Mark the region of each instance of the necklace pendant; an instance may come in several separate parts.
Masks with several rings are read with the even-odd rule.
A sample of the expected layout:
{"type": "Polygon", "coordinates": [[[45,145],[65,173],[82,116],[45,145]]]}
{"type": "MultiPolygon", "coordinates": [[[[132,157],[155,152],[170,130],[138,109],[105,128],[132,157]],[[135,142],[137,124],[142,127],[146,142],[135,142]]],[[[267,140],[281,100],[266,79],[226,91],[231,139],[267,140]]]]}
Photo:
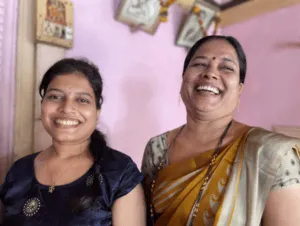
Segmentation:
{"type": "Polygon", "coordinates": [[[48,191],[49,193],[53,193],[54,189],[55,191],[55,186],[53,185],[49,187],[48,191]]]}

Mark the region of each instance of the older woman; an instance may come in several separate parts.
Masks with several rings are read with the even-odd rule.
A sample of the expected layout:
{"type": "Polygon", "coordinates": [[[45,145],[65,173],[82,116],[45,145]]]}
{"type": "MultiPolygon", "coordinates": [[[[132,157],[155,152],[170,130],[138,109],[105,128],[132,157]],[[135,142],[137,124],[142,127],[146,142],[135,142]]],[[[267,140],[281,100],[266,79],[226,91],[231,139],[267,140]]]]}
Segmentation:
{"type": "Polygon", "coordinates": [[[291,138],[270,132],[260,128],[251,127],[234,120],[233,113],[238,105],[243,88],[246,72],[246,58],[243,50],[237,40],[232,37],[216,36],[209,36],[198,41],[190,50],[184,63],[183,78],[180,94],[187,110],[187,121],[185,125],[152,138],[147,144],[143,158],[142,171],[145,176],[145,190],[153,225],[158,226],[227,225],[238,226],[243,225],[252,226],[265,225],[280,226],[284,225],[293,226],[299,225],[300,219],[300,162],[299,155],[300,140],[291,138]]]}
{"type": "Polygon", "coordinates": [[[46,226],[50,225],[73,226],[85,226],[89,225],[100,226],[120,225],[143,226],[146,222],[146,212],[144,202],[144,195],[141,184],[143,177],[130,157],[108,147],[103,136],[96,128],[102,102],[102,79],[96,66],[87,61],[74,59],[64,59],[54,64],[45,74],[39,89],[42,100],[41,119],[46,130],[52,137],[53,143],[50,147],[38,153],[27,156],[15,162],[9,171],[5,181],[0,188],[0,196],[3,206],[2,225],[7,226],[46,226]]]}

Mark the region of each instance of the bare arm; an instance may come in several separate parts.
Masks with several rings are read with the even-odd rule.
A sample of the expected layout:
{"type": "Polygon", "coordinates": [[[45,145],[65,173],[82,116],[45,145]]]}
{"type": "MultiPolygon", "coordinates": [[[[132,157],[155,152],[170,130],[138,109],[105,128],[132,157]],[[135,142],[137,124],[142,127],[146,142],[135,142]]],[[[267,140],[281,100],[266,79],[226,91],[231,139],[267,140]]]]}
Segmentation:
{"type": "Polygon", "coordinates": [[[139,184],[130,192],[126,195],[116,200],[113,205],[112,212],[112,216],[113,226],[146,226],[146,209],[144,197],[144,193],[141,185],[139,184]]]}
{"type": "Polygon", "coordinates": [[[299,226],[300,218],[300,187],[299,183],[294,185],[288,186],[277,190],[271,191],[268,197],[264,213],[263,220],[263,225],[266,226],[299,226]]]}

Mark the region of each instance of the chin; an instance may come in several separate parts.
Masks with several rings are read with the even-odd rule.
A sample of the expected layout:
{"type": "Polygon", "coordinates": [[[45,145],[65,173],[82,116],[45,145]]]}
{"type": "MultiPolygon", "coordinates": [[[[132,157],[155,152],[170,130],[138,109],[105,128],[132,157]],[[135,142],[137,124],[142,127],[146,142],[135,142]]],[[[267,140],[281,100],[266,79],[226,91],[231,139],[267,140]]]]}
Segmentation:
{"type": "Polygon", "coordinates": [[[79,139],[71,135],[54,135],[56,136],[52,136],[52,137],[55,142],[64,143],[76,143],[79,139]]]}
{"type": "Polygon", "coordinates": [[[197,112],[210,112],[215,110],[217,108],[211,104],[206,104],[202,103],[197,106],[196,107],[197,112]]]}

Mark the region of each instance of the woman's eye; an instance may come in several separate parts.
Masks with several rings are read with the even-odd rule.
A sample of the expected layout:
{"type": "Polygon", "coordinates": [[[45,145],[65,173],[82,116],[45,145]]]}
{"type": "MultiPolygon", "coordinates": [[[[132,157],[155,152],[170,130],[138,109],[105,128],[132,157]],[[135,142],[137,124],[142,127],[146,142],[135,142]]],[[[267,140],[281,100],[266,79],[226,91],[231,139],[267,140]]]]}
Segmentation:
{"type": "Polygon", "coordinates": [[[89,103],[89,100],[80,98],[79,100],[78,98],[78,102],[81,103],[89,103]]]}
{"type": "Polygon", "coordinates": [[[207,67],[208,65],[204,63],[197,63],[192,66],[199,67],[207,67]]]}
{"type": "Polygon", "coordinates": [[[46,98],[52,100],[57,100],[62,99],[62,97],[57,95],[50,95],[46,98]]]}
{"type": "Polygon", "coordinates": [[[227,71],[234,72],[234,69],[230,67],[226,66],[222,66],[221,69],[227,71]]]}

